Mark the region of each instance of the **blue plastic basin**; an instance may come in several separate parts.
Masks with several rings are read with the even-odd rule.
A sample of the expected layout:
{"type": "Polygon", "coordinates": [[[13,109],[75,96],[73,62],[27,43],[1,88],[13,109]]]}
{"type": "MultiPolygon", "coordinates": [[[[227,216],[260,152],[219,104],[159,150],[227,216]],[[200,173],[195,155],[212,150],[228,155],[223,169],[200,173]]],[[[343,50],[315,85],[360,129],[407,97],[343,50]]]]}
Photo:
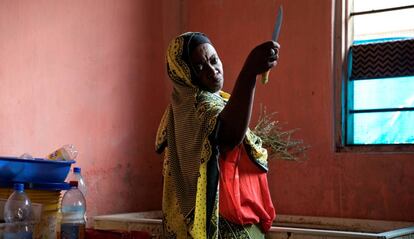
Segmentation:
{"type": "Polygon", "coordinates": [[[44,159],[39,158],[29,159],[22,159],[15,157],[0,157],[0,181],[17,182],[42,183],[57,183],[64,182],[70,170],[71,164],[75,163],[75,160],[67,161],[55,161],[44,159]]]}

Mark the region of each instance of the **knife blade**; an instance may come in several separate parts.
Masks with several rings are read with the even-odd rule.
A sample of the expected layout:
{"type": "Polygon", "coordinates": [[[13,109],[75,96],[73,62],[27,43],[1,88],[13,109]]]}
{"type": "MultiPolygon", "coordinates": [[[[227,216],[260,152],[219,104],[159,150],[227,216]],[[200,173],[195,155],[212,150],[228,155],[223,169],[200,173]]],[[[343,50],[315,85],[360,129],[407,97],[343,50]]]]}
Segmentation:
{"type": "MultiPolygon", "coordinates": [[[[283,19],[283,8],[281,4],[278,9],[277,16],[275,23],[275,24],[272,35],[272,39],[273,41],[277,41],[279,37],[280,33],[280,31],[283,19]]],[[[262,74],[262,83],[265,84],[268,82],[268,77],[270,70],[262,74]]]]}
{"type": "Polygon", "coordinates": [[[277,41],[279,37],[281,27],[283,19],[283,9],[282,5],[280,5],[278,10],[277,17],[274,28],[272,36],[272,39],[273,41],[277,41]]]}

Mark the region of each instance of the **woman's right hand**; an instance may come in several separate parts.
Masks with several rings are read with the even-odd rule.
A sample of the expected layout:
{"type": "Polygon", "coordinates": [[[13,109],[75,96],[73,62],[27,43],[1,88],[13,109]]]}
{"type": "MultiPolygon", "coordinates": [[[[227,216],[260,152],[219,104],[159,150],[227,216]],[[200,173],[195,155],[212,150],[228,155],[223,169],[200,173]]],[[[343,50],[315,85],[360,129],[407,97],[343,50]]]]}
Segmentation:
{"type": "Polygon", "coordinates": [[[247,58],[243,67],[243,71],[247,74],[253,75],[255,76],[264,73],[272,68],[277,65],[277,61],[279,57],[279,52],[280,46],[277,42],[271,41],[267,41],[255,47],[250,53],[247,58]]]}

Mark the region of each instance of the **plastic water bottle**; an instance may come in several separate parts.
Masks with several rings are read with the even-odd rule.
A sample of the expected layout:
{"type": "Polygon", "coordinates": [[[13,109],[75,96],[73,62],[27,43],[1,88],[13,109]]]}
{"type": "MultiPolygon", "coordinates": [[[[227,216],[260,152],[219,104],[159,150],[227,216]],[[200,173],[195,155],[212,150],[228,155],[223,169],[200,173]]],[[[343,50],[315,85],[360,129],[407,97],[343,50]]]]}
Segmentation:
{"type": "Polygon", "coordinates": [[[53,160],[73,160],[77,157],[78,153],[78,152],[75,146],[71,144],[67,144],[69,145],[65,145],[58,149],[53,152],[47,156],[48,159],[53,160]]]}
{"type": "MultiPolygon", "coordinates": [[[[85,198],[85,202],[86,201],[87,187],[85,182],[81,173],[81,168],[79,167],[74,167],[72,173],[71,173],[69,178],[69,182],[72,181],[77,181],[78,183],[78,188],[82,193],[85,198]]],[[[85,221],[87,221],[87,216],[85,212],[85,221]]]]}
{"type": "Polygon", "coordinates": [[[85,218],[86,206],[86,202],[84,197],[81,191],[77,188],[78,184],[76,181],[70,181],[71,189],[67,191],[64,195],[62,199],[61,208],[62,213],[61,230],[61,239],[85,239],[85,229],[86,223],[85,218]]]}
{"type": "Polygon", "coordinates": [[[81,168],[79,167],[74,167],[72,173],[69,178],[69,181],[77,181],[78,183],[78,188],[83,194],[86,199],[87,190],[87,187],[85,182],[81,173],[81,168]]]}
{"type": "Polygon", "coordinates": [[[14,183],[14,192],[10,196],[6,202],[4,208],[4,218],[7,224],[3,237],[5,239],[32,239],[33,235],[32,207],[31,202],[29,198],[24,191],[24,184],[20,183],[14,183]]]}

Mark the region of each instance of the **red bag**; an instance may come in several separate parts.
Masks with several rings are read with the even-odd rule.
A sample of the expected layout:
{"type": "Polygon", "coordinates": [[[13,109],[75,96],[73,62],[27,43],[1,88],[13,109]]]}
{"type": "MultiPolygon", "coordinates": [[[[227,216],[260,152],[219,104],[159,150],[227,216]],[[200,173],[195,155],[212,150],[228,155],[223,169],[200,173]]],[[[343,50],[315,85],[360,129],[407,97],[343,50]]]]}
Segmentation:
{"type": "Polygon", "coordinates": [[[241,145],[228,152],[221,154],[219,162],[220,168],[219,204],[219,212],[225,219],[237,224],[242,225],[256,224],[260,223],[263,232],[267,232],[270,228],[275,217],[275,212],[268,188],[267,173],[259,168],[251,160],[247,154],[243,145],[241,145]]]}

